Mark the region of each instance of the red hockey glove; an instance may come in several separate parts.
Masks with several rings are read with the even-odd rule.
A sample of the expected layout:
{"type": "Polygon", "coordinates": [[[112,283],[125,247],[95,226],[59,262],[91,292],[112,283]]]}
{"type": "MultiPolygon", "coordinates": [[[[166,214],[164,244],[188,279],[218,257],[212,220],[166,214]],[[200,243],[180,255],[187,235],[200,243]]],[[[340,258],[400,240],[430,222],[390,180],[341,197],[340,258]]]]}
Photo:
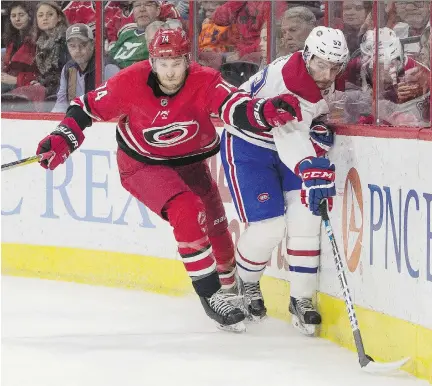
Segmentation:
{"type": "Polygon", "coordinates": [[[268,131],[275,127],[283,125],[290,121],[297,119],[299,122],[302,121],[302,116],[299,101],[295,96],[288,94],[284,94],[272,98],[264,99],[258,99],[254,100],[251,106],[253,110],[248,112],[249,121],[254,121],[255,125],[264,130],[268,131]]]}
{"type": "Polygon", "coordinates": [[[296,117],[299,122],[302,121],[302,116],[300,106],[298,99],[294,96],[289,94],[283,94],[266,100],[263,106],[262,113],[264,119],[271,128],[281,126],[288,122],[294,120],[296,117]]]}
{"type": "Polygon", "coordinates": [[[41,161],[41,166],[46,169],[54,170],[56,167],[65,162],[69,155],[81,145],[84,139],[84,134],[73,118],[65,118],[57,127],[54,131],[39,142],[36,154],[51,152],[53,153],[50,159],[41,161]]]}

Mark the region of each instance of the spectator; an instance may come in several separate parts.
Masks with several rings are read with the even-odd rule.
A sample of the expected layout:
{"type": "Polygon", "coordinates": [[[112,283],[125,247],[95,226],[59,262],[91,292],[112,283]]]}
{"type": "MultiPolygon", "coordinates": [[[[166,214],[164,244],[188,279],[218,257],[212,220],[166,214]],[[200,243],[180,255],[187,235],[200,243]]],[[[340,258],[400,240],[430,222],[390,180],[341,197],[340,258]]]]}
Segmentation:
{"type": "Polygon", "coordinates": [[[13,1],[1,1],[1,23],[0,21],[1,27],[1,40],[2,56],[3,56],[7,42],[6,43],[4,37],[5,32],[5,28],[4,28],[8,21],[9,17],[8,10],[10,10],[11,5],[15,2],[13,1]]]}
{"type": "MultiPolygon", "coordinates": [[[[110,1],[105,8],[106,29],[108,41],[108,49],[111,50],[111,49],[121,34],[126,31],[135,30],[137,26],[133,10],[134,1],[110,1]]],[[[142,3],[155,3],[159,9],[158,20],[165,21],[169,19],[180,19],[180,15],[174,5],[165,1],[156,0],[152,1],[142,1],[142,3]]]]}
{"type": "Polygon", "coordinates": [[[145,30],[148,25],[157,20],[158,20],[161,13],[161,7],[162,3],[157,1],[147,1],[140,0],[132,2],[132,11],[134,20],[137,26],[135,29],[124,31],[120,34],[118,39],[110,50],[110,55],[120,68],[125,68],[138,61],[148,59],[148,52],[147,43],[145,37],[145,30]]]}
{"type": "Polygon", "coordinates": [[[132,30],[136,29],[136,24],[133,17],[131,5],[132,1],[108,1],[105,7],[105,11],[104,15],[105,19],[106,35],[108,42],[108,51],[112,48],[121,33],[128,30],[132,30]]]}
{"type": "Polygon", "coordinates": [[[1,92],[5,93],[17,87],[21,87],[27,85],[32,81],[36,79],[37,73],[37,69],[35,61],[36,47],[31,38],[30,31],[33,25],[34,19],[34,8],[32,2],[24,2],[18,1],[11,4],[7,13],[9,17],[7,20],[5,28],[4,41],[8,42],[2,64],[1,85],[1,92]]]}
{"type": "Polygon", "coordinates": [[[47,108],[46,98],[55,98],[59,85],[61,72],[68,59],[68,54],[66,44],[65,34],[67,27],[66,17],[62,12],[60,7],[54,2],[43,1],[38,4],[35,12],[36,16],[32,34],[33,38],[36,42],[36,62],[38,73],[37,79],[30,82],[30,85],[26,86],[18,87],[8,93],[12,96],[34,102],[34,108],[39,111],[50,111],[51,107],[47,108]]]}
{"type": "Polygon", "coordinates": [[[310,10],[304,7],[295,7],[287,9],[283,16],[281,24],[281,31],[282,35],[280,43],[279,51],[277,55],[278,57],[290,54],[303,49],[305,40],[316,25],[316,17],[310,10]]]}
{"type": "Polygon", "coordinates": [[[260,33],[263,25],[269,17],[269,3],[260,1],[240,1],[230,0],[216,9],[213,16],[214,23],[219,26],[229,26],[234,24],[237,26],[238,32],[236,44],[237,54],[232,56],[230,60],[238,60],[248,53],[259,52],[260,33]]]}
{"type": "MultiPolygon", "coordinates": [[[[401,39],[414,36],[420,36],[429,24],[430,16],[430,1],[395,1],[396,16],[401,20],[392,27],[397,36],[401,39]]],[[[404,49],[407,54],[418,54],[420,51],[420,44],[416,42],[416,43],[404,44],[404,49]]]]}
{"type": "Polygon", "coordinates": [[[215,11],[222,2],[214,1],[202,1],[201,5],[204,11],[205,18],[203,22],[198,42],[200,52],[205,51],[221,52],[234,51],[234,43],[235,25],[223,26],[219,26],[214,22],[213,18],[215,11]]]}
{"type": "Polygon", "coordinates": [[[34,33],[36,44],[36,62],[39,73],[38,80],[33,82],[34,85],[42,85],[45,89],[45,95],[48,96],[55,94],[58,90],[62,68],[66,64],[68,57],[65,35],[68,24],[65,16],[58,5],[53,2],[42,1],[38,4],[36,10],[36,23],[34,33]]]}
{"type": "Polygon", "coordinates": [[[95,88],[95,69],[94,46],[94,39],[92,31],[90,27],[84,24],[74,24],[67,29],[66,34],[67,48],[72,59],[66,63],[62,70],[59,89],[57,93],[57,100],[52,112],[65,112],[71,100],[78,96],[81,96],[95,88]]]}
{"type": "Polygon", "coordinates": [[[372,10],[372,2],[368,1],[354,1],[344,1],[342,5],[342,25],[340,28],[343,32],[347,41],[348,47],[351,55],[359,48],[361,35],[365,32],[361,27],[367,22],[367,18],[372,10]]]}

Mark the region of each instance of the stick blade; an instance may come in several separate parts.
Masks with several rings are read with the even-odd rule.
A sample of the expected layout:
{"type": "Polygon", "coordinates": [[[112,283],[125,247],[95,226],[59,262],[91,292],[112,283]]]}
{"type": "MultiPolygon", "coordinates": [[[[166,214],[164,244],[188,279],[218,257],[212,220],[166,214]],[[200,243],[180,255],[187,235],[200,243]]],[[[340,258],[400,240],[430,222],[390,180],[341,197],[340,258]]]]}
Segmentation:
{"type": "Polygon", "coordinates": [[[365,365],[362,368],[363,371],[374,374],[381,373],[385,373],[394,371],[398,369],[408,362],[410,359],[409,357],[398,361],[392,362],[382,363],[378,362],[370,361],[365,365]]]}

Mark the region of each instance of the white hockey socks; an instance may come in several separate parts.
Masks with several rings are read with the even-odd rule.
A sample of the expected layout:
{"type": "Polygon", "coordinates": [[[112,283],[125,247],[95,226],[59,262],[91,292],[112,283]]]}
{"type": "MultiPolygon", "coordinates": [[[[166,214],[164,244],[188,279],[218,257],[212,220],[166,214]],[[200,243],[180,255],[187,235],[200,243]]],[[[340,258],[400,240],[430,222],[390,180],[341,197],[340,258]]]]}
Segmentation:
{"type": "Polygon", "coordinates": [[[250,223],[239,239],[235,256],[236,256],[237,269],[240,277],[244,282],[255,282],[259,281],[264,271],[267,264],[271,258],[272,252],[276,246],[280,243],[284,236],[285,232],[285,222],[283,216],[274,218],[250,223]]]}

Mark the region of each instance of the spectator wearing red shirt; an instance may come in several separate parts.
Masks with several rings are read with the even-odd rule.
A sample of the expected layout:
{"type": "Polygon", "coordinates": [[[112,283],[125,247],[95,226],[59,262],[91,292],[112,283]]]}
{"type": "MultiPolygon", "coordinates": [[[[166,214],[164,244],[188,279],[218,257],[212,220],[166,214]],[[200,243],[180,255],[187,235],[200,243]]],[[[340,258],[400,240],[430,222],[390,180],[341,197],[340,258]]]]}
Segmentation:
{"type": "Polygon", "coordinates": [[[1,84],[2,88],[2,94],[15,88],[27,85],[32,81],[36,79],[37,73],[37,67],[35,62],[36,46],[32,40],[30,31],[34,21],[34,10],[32,2],[25,2],[17,1],[12,4],[8,10],[9,17],[5,29],[4,41],[8,42],[2,64],[1,84]]]}
{"type": "Polygon", "coordinates": [[[63,10],[63,14],[64,13],[70,25],[81,23],[87,25],[94,30],[95,28],[96,13],[94,1],[70,1],[67,5],[63,10]]]}
{"type": "MultiPolygon", "coordinates": [[[[216,25],[223,26],[228,26],[236,24],[238,32],[238,39],[236,43],[237,55],[237,59],[241,58],[247,54],[254,52],[260,52],[259,43],[260,45],[260,35],[263,24],[269,19],[270,3],[258,1],[236,1],[232,0],[218,7],[213,14],[213,20],[216,25]]],[[[282,6],[286,9],[286,5],[278,2],[278,9],[282,6]]]]}

